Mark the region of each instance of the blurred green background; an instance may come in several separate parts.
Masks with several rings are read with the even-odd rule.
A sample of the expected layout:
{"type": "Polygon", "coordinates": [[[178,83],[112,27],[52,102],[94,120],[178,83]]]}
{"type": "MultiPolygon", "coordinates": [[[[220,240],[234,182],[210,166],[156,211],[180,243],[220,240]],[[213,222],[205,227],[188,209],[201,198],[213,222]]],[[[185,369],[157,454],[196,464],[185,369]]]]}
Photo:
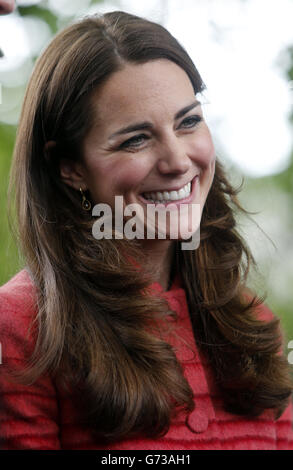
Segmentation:
{"type": "MultiPolygon", "coordinates": [[[[236,185],[241,182],[241,177],[244,176],[244,185],[239,197],[245,209],[257,213],[250,218],[239,216],[239,230],[251,248],[258,264],[258,273],[251,273],[249,280],[251,286],[259,293],[267,292],[267,304],[281,319],[286,335],[285,345],[293,338],[293,242],[292,238],[293,220],[293,153],[292,148],[285,168],[272,174],[258,177],[247,174],[227,155],[221,150],[221,157],[225,162],[231,178],[236,185]]],[[[95,11],[103,12],[107,10],[124,9],[126,3],[84,0],[78,3],[83,8],[77,9],[77,1],[26,1],[18,2],[16,14],[20,20],[27,18],[29,27],[33,26],[32,19],[41,20],[43,34],[34,37],[31,56],[21,68],[25,78],[22,83],[9,83],[9,70],[0,71],[0,83],[3,75],[2,94],[2,104],[0,104],[0,189],[1,193],[0,212],[0,285],[4,283],[23,267],[8,226],[6,205],[9,174],[19,112],[26,84],[35,59],[54,34],[77,17],[95,11]],[[14,104],[6,108],[5,98],[9,97],[14,104]],[[65,8],[62,12],[61,3],[65,8]]],[[[293,82],[293,44],[287,44],[283,49],[287,59],[280,62],[289,87],[293,82]]],[[[162,1],[160,3],[160,13],[155,20],[164,20],[164,13],[168,7],[168,0],[162,1]]],[[[287,121],[293,129],[293,115],[291,107],[291,113],[287,121]]],[[[146,10],[146,17],[150,16],[150,12],[146,10]]],[[[221,36],[221,31],[218,27],[217,33],[221,36]]],[[[149,3],[142,1],[140,5],[149,3]]]]}

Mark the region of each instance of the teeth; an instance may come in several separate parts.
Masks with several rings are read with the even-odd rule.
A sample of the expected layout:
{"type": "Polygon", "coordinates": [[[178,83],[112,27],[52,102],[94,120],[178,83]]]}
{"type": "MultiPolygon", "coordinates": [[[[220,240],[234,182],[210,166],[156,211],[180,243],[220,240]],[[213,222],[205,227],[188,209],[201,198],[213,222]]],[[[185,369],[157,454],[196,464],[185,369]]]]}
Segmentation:
{"type": "Polygon", "coordinates": [[[191,183],[189,182],[182,188],[178,191],[173,191],[167,192],[169,191],[159,192],[161,191],[155,192],[151,192],[145,193],[143,194],[144,198],[156,203],[161,202],[167,202],[171,200],[174,200],[172,201],[183,199],[189,196],[191,189],[191,183]]]}

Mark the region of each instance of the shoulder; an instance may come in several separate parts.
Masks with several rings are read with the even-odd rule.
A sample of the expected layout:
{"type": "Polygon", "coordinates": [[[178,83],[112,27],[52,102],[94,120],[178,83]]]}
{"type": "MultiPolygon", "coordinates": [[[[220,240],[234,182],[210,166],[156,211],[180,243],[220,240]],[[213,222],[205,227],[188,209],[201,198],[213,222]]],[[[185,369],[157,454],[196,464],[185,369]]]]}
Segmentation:
{"type": "Polygon", "coordinates": [[[36,315],[37,309],[37,299],[36,290],[34,285],[27,270],[23,269],[16,274],[8,281],[0,287],[0,339],[3,349],[3,353],[12,353],[11,348],[13,348],[15,353],[15,346],[20,344],[25,338],[28,333],[31,324],[36,315]]]}
{"type": "Polygon", "coordinates": [[[256,316],[258,320],[265,322],[269,322],[278,318],[272,311],[269,306],[265,303],[262,303],[256,307],[255,310],[256,316]]]}
{"type": "Polygon", "coordinates": [[[13,277],[0,287],[0,302],[1,316],[7,312],[13,313],[16,310],[21,310],[24,316],[29,313],[33,307],[34,309],[36,302],[36,290],[32,280],[29,273],[25,268],[14,275],[13,277]]]}
{"type": "Polygon", "coordinates": [[[244,288],[246,289],[243,289],[242,294],[244,298],[246,303],[251,301],[255,298],[256,302],[253,308],[253,311],[256,319],[260,321],[269,323],[270,322],[277,319],[278,318],[272,311],[268,305],[264,302],[262,298],[260,298],[248,288],[244,288]]]}
{"type": "Polygon", "coordinates": [[[4,284],[0,286],[0,293],[1,297],[4,296],[13,296],[16,298],[23,299],[23,294],[30,292],[34,290],[34,285],[29,273],[28,269],[24,268],[18,272],[10,279],[4,284]]]}
{"type": "Polygon", "coordinates": [[[4,450],[33,449],[60,449],[58,418],[59,406],[55,384],[49,375],[45,374],[29,383],[23,381],[22,374],[30,363],[27,362],[35,348],[35,330],[30,327],[35,325],[34,321],[37,311],[37,301],[36,290],[27,270],[23,269],[15,275],[6,283],[0,287],[0,380],[0,448],[4,450]]]}

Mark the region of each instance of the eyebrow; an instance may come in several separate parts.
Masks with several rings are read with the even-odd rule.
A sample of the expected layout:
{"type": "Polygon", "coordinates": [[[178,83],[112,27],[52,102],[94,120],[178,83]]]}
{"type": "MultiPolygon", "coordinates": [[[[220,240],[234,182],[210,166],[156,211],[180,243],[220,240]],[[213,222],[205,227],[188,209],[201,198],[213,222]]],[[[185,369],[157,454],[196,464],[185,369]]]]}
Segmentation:
{"type": "MultiPolygon", "coordinates": [[[[136,123],[120,129],[114,133],[110,135],[109,139],[111,139],[119,135],[121,135],[133,132],[139,130],[148,130],[153,128],[153,124],[149,122],[145,121],[146,122],[136,123]]],[[[186,114],[192,109],[201,104],[199,101],[196,101],[188,105],[177,112],[174,117],[174,121],[182,117],[186,114]]]]}

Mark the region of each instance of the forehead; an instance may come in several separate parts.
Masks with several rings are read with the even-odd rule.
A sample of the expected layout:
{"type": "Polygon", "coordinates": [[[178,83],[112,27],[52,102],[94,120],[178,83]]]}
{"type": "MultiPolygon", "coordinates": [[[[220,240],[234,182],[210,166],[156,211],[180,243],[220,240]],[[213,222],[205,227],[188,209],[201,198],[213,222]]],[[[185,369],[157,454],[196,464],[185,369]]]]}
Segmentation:
{"type": "Polygon", "coordinates": [[[92,98],[98,121],[99,117],[105,119],[109,116],[116,119],[134,118],[139,114],[163,109],[173,115],[178,111],[178,106],[182,107],[189,104],[190,100],[194,99],[194,90],[191,82],[185,71],[180,67],[171,61],[164,59],[160,59],[141,64],[133,64],[127,63],[123,68],[112,75],[92,98]]]}

